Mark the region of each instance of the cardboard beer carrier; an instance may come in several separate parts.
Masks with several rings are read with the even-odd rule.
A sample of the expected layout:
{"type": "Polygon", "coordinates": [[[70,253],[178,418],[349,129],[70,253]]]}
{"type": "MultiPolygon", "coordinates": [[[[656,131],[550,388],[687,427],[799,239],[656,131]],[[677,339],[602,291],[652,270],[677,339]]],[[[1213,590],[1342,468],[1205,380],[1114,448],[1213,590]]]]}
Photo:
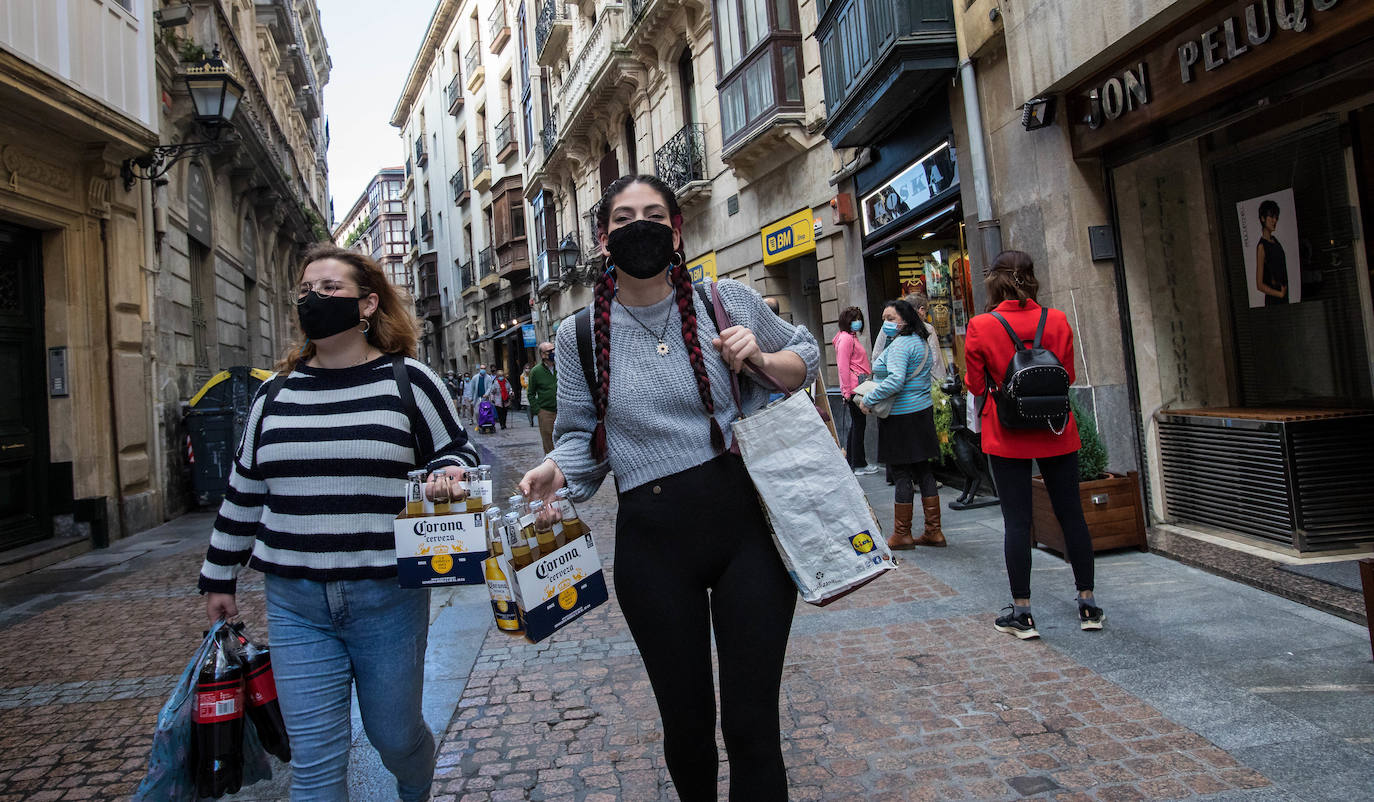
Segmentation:
{"type": "MultiPolygon", "coordinates": [[[[434,503],[424,497],[423,484],[416,478],[424,472],[413,472],[408,482],[406,511],[394,520],[395,545],[399,586],[414,588],[485,583],[482,563],[488,556],[483,511],[470,509],[465,499],[452,502],[452,512],[436,512],[434,503]]],[[[465,483],[474,501],[481,498],[484,508],[491,500],[491,482],[489,478],[475,478],[465,483]]],[[[485,471],[478,471],[478,477],[490,475],[485,471]]]]}
{"type": "MultiPolygon", "coordinates": [[[[562,519],[552,524],[558,538],[571,535],[562,546],[542,555],[527,566],[516,569],[511,558],[512,549],[508,548],[495,558],[506,578],[522,624],[524,637],[531,643],[537,643],[608,600],[608,594],[601,563],[589,528],[574,517],[577,527],[565,527],[562,519]]],[[[528,512],[520,517],[521,529],[534,523],[534,515],[528,512]]],[[[524,537],[521,532],[507,533],[507,539],[524,537]]],[[[566,510],[576,516],[569,501],[566,510]]]]}

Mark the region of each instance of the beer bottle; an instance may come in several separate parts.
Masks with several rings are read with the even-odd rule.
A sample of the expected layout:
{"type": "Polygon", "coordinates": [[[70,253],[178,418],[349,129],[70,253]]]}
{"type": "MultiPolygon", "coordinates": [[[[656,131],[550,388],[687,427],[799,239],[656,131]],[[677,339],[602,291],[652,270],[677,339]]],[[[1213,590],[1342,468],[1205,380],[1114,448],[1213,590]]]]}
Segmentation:
{"type": "Polygon", "coordinates": [[[486,464],[479,464],[476,469],[478,473],[478,479],[480,483],[479,494],[484,507],[492,504],[494,500],[492,480],[492,469],[490,465],[486,464]]]}
{"type": "Polygon", "coordinates": [[[544,508],[544,502],[540,500],[532,500],[530,504],[530,514],[534,519],[532,525],[541,556],[553,553],[557,547],[555,543],[556,537],[552,525],[551,515],[544,508]]]}
{"type": "Polygon", "coordinates": [[[448,515],[452,513],[451,500],[453,494],[452,481],[448,474],[442,472],[437,474],[437,478],[434,486],[433,515],[448,515]]]}
{"type": "Polygon", "coordinates": [[[463,485],[466,491],[466,513],[483,512],[487,505],[483,500],[481,488],[481,472],[480,467],[465,469],[465,478],[463,485]]]}
{"type": "Polygon", "coordinates": [[[573,540],[586,534],[588,530],[586,526],[580,519],[571,498],[572,492],[569,488],[561,488],[555,493],[556,501],[562,522],[562,530],[561,535],[564,541],[573,540]]]}
{"type": "Polygon", "coordinates": [[[493,505],[486,508],[484,512],[484,523],[487,546],[491,556],[497,556],[503,554],[503,538],[501,534],[502,517],[499,507],[493,505]]]}
{"type": "Polygon", "coordinates": [[[532,551],[528,542],[521,532],[520,513],[512,511],[504,516],[502,526],[502,535],[505,540],[505,546],[509,553],[511,562],[514,568],[518,570],[532,564],[536,556],[532,551]]]}
{"type": "Polygon", "coordinates": [[[418,517],[424,515],[424,503],[423,480],[426,472],[422,470],[408,471],[407,478],[406,507],[403,517],[418,517]]]}
{"type": "Polygon", "coordinates": [[[523,634],[523,627],[509,582],[495,554],[484,561],[485,581],[489,591],[493,613],[498,629],[507,634],[517,636],[523,634]]]}

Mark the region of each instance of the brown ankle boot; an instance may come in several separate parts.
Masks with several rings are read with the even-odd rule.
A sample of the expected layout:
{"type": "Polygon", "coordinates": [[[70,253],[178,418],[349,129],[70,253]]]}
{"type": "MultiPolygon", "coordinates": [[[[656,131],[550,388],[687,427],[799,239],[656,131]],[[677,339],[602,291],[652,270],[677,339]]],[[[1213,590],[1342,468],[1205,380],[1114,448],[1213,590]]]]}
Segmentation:
{"type": "Polygon", "coordinates": [[[894,506],[894,521],[892,534],[887,540],[888,549],[898,550],[911,549],[915,547],[916,543],[911,534],[912,530],[913,504],[909,503],[903,504],[897,502],[894,506]]]}
{"type": "Polygon", "coordinates": [[[922,497],[922,504],[925,522],[924,532],[922,536],[913,541],[914,545],[938,547],[945,547],[947,543],[941,529],[941,513],[940,500],[938,496],[932,497],[922,497]]]}

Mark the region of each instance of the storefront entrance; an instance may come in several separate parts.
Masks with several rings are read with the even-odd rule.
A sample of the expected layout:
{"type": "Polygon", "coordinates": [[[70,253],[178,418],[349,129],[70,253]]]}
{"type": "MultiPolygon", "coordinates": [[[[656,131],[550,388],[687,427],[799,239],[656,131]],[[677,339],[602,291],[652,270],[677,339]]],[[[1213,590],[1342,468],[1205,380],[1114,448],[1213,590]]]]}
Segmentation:
{"type": "Polygon", "coordinates": [[[38,233],[31,230],[0,224],[0,376],[5,377],[0,383],[0,551],[47,537],[50,527],[47,505],[48,444],[46,394],[47,373],[44,363],[42,309],[41,263],[38,233]]]}

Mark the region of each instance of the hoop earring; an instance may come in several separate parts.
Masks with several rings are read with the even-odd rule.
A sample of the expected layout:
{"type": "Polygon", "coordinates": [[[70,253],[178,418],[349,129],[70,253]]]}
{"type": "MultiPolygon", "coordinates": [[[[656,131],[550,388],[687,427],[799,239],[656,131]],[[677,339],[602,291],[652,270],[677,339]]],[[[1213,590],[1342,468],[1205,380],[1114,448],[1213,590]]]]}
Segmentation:
{"type": "Polygon", "coordinates": [[[370,320],[366,318],[361,318],[360,321],[363,325],[362,333],[366,335],[370,332],[370,320]]]}
{"type": "Polygon", "coordinates": [[[674,252],[672,261],[670,259],[670,266],[675,267],[682,267],[685,263],[685,257],[679,252],[674,252]]]}

